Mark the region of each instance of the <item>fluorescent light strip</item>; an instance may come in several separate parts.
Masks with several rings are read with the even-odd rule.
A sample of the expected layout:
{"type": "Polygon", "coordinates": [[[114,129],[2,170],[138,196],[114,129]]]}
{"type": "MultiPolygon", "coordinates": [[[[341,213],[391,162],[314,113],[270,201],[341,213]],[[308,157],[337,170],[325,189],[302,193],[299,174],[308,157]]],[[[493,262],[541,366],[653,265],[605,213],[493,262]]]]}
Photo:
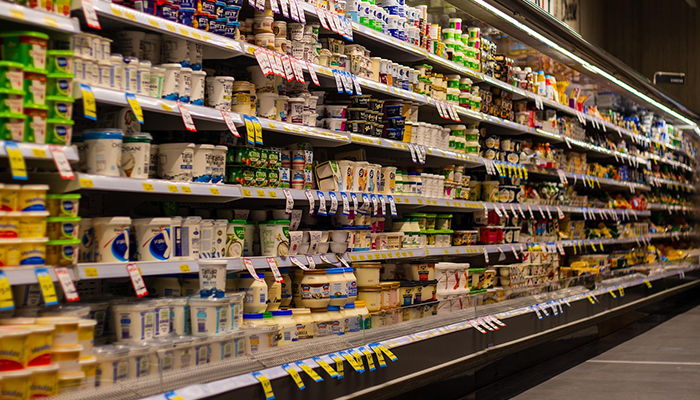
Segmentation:
{"type": "Polygon", "coordinates": [[[591,72],[601,75],[611,82],[664,111],[691,126],[696,133],[700,136],[700,130],[695,122],[653,99],[624,82],[618,79],[606,72],[582,59],[545,37],[496,8],[482,0],[471,0],[496,15],[509,22],[521,30],[557,51],[563,55],[575,61],[591,72]]]}

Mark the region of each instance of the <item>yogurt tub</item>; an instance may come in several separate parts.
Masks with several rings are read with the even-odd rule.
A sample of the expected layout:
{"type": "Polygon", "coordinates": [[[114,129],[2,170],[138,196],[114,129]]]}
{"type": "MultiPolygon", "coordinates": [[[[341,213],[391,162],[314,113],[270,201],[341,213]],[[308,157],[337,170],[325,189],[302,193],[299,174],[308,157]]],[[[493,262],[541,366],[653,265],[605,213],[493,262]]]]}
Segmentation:
{"type": "MultiPolygon", "coordinates": [[[[129,259],[129,227],[131,224],[131,218],[127,217],[106,217],[102,218],[94,218],[92,221],[94,228],[94,253],[96,262],[127,262],[129,259]]],[[[81,239],[82,246],[87,247],[86,243],[89,243],[90,238],[83,235],[83,239],[81,239]]]]}
{"type": "Polygon", "coordinates": [[[227,227],[226,254],[227,257],[240,257],[243,252],[246,230],[246,221],[242,220],[231,220],[227,227]]]}
{"type": "Polygon", "coordinates": [[[259,313],[264,312],[267,307],[268,295],[268,287],[264,279],[264,273],[258,273],[258,278],[261,280],[254,279],[252,275],[247,273],[240,274],[239,291],[244,293],[243,311],[246,313],[259,313]]]}
{"type": "Polygon", "coordinates": [[[150,367],[150,374],[158,374],[173,370],[174,356],[174,344],[172,338],[165,338],[157,340],[151,341],[145,343],[151,350],[149,354],[150,359],[148,363],[150,367]]]}
{"type": "MultiPolygon", "coordinates": [[[[161,96],[159,97],[169,100],[178,100],[179,96],[179,77],[182,66],[177,63],[168,63],[160,65],[160,68],[164,69],[162,81],[161,96]]],[[[178,47],[187,49],[187,45],[183,46],[182,45],[178,47]]],[[[153,87],[151,87],[151,92],[153,91],[153,87]]],[[[151,82],[151,86],[153,86],[153,82],[151,82]]]]}
{"type": "Polygon", "coordinates": [[[226,260],[206,259],[201,259],[199,262],[199,271],[200,289],[214,289],[224,292],[226,289],[226,270],[227,262],[226,260]]]}
{"type": "Polygon", "coordinates": [[[357,286],[361,288],[364,287],[377,287],[380,283],[380,275],[381,263],[377,262],[368,262],[364,263],[353,263],[352,267],[357,278],[357,286]]]}
{"type": "Polygon", "coordinates": [[[176,370],[183,368],[188,368],[195,365],[195,360],[193,342],[194,337],[188,336],[181,336],[173,338],[173,362],[172,369],[176,370]]]}
{"type": "Polygon", "coordinates": [[[47,265],[62,266],[74,265],[78,263],[78,257],[81,240],[79,239],[68,239],[66,240],[51,240],[46,243],[46,261],[47,265]]]}
{"type": "Polygon", "coordinates": [[[26,106],[24,110],[25,120],[23,141],[37,143],[45,143],[46,136],[48,108],[43,105],[32,105],[31,107],[26,106]]]}
{"type": "Polygon", "coordinates": [[[303,110],[305,102],[305,98],[289,98],[288,103],[287,122],[295,124],[303,124],[303,110]]]}
{"type": "Polygon", "coordinates": [[[219,76],[215,77],[207,77],[206,79],[208,99],[206,104],[210,107],[218,109],[229,110],[231,109],[231,105],[233,93],[233,88],[234,78],[229,76],[219,76]]]}
{"type": "Polygon", "coordinates": [[[230,312],[229,317],[230,323],[229,332],[237,332],[242,329],[243,319],[243,312],[245,293],[231,293],[227,294],[230,301],[230,312]]]}
{"type": "MultiPolygon", "coordinates": [[[[42,75],[34,73],[32,77],[35,92],[34,99],[34,104],[44,104],[46,98],[39,91],[41,86],[45,87],[46,95],[53,96],[58,96],[73,97],[73,84],[74,78],[73,74],[57,73],[51,73],[46,76],[45,84],[42,85],[42,75]]],[[[27,90],[27,71],[25,71],[25,93],[27,90]]],[[[25,98],[25,106],[28,104],[26,96],[25,98]]]]}
{"type": "Polygon", "coordinates": [[[146,261],[158,261],[169,260],[172,254],[171,225],[171,218],[145,218],[132,221],[136,231],[136,244],[137,242],[136,256],[137,260],[146,261]]]}
{"type": "Polygon", "coordinates": [[[46,197],[46,207],[52,217],[77,217],[78,213],[80,194],[48,194],[46,197]]]}
{"type": "Polygon", "coordinates": [[[148,346],[149,342],[145,342],[137,345],[119,346],[121,348],[125,348],[129,351],[128,356],[128,361],[129,365],[128,370],[128,379],[137,379],[147,377],[151,373],[149,348],[148,346]]]}
{"type": "Polygon", "coordinates": [[[435,266],[432,264],[417,263],[413,264],[409,264],[405,269],[406,274],[406,278],[413,281],[431,281],[435,279],[435,266]]]}
{"type": "Polygon", "coordinates": [[[74,55],[73,51],[67,50],[49,50],[46,52],[47,58],[47,69],[49,73],[55,72],[64,73],[74,73],[74,55]]]}
{"type": "Polygon", "coordinates": [[[81,319],[79,323],[78,334],[78,340],[79,344],[82,348],[80,355],[80,359],[88,359],[92,357],[92,352],[94,343],[95,333],[95,326],[97,325],[97,321],[90,319],[81,319]]]}
{"type": "Polygon", "coordinates": [[[119,129],[106,129],[89,131],[83,134],[83,142],[85,143],[87,156],[87,172],[93,174],[111,176],[120,176],[120,172],[122,152],[123,131],[119,129]]]}
{"type": "Polygon", "coordinates": [[[56,364],[51,364],[47,365],[39,366],[28,368],[31,373],[29,380],[29,399],[57,396],[58,392],[58,376],[59,366],[56,364]]]}
{"type": "Polygon", "coordinates": [[[79,344],[73,347],[63,347],[57,348],[55,347],[51,349],[52,354],[51,357],[53,363],[58,364],[60,374],[67,374],[79,372],[81,371],[79,362],[80,354],[83,349],[79,344]]]}
{"type": "Polygon", "coordinates": [[[192,143],[168,143],[164,144],[160,144],[158,148],[158,174],[162,179],[187,182],[192,181],[192,168],[194,156],[194,151],[195,145],[192,143]]]}
{"type": "Polygon", "coordinates": [[[114,383],[118,383],[128,379],[129,373],[129,349],[121,346],[110,346],[95,347],[94,351],[97,359],[97,375],[96,387],[102,387],[111,385],[114,383]]]}
{"type": "Polygon", "coordinates": [[[289,220],[274,220],[258,224],[259,225],[261,248],[261,256],[287,256],[289,249],[289,220]]]}
{"type": "Polygon", "coordinates": [[[144,179],[148,177],[152,136],[148,133],[143,132],[141,133],[134,133],[124,136],[122,145],[121,168],[124,175],[128,177],[144,179]]]}
{"type": "Polygon", "coordinates": [[[29,369],[22,369],[24,370],[5,371],[0,373],[0,393],[3,393],[3,398],[20,400],[29,399],[30,387],[30,377],[33,372],[29,369]],[[12,394],[7,397],[6,394],[12,394]]]}
{"type": "Polygon", "coordinates": [[[192,178],[194,182],[210,183],[212,179],[212,167],[211,163],[214,147],[212,144],[199,144],[195,145],[192,170],[192,178]]]}
{"type": "Polygon", "coordinates": [[[112,329],[116,334],[117,341],[132,342],[136,342],[153,339],[155,334],[156,324],[155,304],[149,301],[138,302],[112,305],[112,321],[113,325],[112,329]]]}

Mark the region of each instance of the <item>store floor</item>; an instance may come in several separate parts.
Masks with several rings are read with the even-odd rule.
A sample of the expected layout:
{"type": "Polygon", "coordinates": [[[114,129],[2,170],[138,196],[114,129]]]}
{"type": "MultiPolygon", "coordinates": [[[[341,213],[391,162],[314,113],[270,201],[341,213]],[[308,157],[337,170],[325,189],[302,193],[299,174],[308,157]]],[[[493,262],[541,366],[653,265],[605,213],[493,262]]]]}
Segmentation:
{"type": "Polygon", "coordinates": [[[591,358],[573,367],[514,397],[517,400],[560,400],[564,398],[571,398],[593,400],[614,398],[619,400],[632,399],[638,400],[672,398],[678,400],[700,398],[700,321],[700,306],[696,306],[645,332],[620,344],[596,357],[591,358]]]}

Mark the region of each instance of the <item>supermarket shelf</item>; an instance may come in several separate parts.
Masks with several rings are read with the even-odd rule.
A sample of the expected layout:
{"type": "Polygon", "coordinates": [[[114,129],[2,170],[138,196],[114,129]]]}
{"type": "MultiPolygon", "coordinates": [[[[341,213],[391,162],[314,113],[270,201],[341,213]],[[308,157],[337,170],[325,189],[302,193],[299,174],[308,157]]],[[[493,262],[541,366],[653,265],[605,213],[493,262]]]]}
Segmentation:
{"type": "Polygon", "coordinates": [[[599,146],[575,139],[564,137],[564,141],[571,145],[575,146],[582,149],[613,157],[617,160],[621,159],[630,163],[646,165],[648,159],[641,157],[635,156],[625,153],[620,152],[615,150],[612,150],[599,146]]]}
{"type": "MultiPolygon", "coordinates": [[[[17,142],[16,143],[24,158],[28,160],[42,160],[53,161],[53,157],[48,144],[27,143],[17,142]]],[[[76,148],[72,146],[58,146],[62,147],[68,161],[73,162],[78,162],[78,154],[76,148]]],[[[0,157],[7,157],[7,153],[5,145],[6,141],[0,141],[0,157]]],[[[6,3],[0,3],[1,5],[6,3]]]]}
{"type": "MultiPolygon", "coordinates": [[[[50,276],[52,281],[57,282],[58,280],[52,266],[19,266],[15,267],[6,267],[0,268],[7,278],[10,285],[20,285],[37,284],[39,283],[35,273],[36,268],[46,268],[50,276]]],[[[75,279],[76,276],[74,271],[70,268],[68,269],[71,279],[75,279]]]]}
{"type": "Polygon", "coordinates": [[[659,155],[653,154],[647,154],[646,157],[647,159],[657,161],[655,162],[661,163],[672,166],[672,167],[676,168],[680,168],[690,172],[694,171],[692,170],[694,169],[690,166],[679,162],[678,161],[670,160],[657,156],[659,155]]]}
{"type": "Polygon", "coordinates": [[[686,183],[667,179],[655,177],[647,175],[647,181],[653,186],[665,186],[670,189],[686,191],[687,192],[694,192],[696,189],[695,185],[693,185],[686,183]]]}
{"type": "MultiPolygon", "coordinates": [[[[115,278],[126,278],[130,276],[127,270],[127,265],[131,263],[81,263],[75,266],[76,276],[81,280],[115,278]]],[[[139,268],[143,276],[149,276],[182,273],[198,272],[198,262],[194,260],[176,260],[172,261],[164,261],[134,262],[139,268]]]]}
{"type": "MultiPolygon", "coordinates": [[[[630,192],[641,191],[648,191],[652,189],[649,186],[637,183],[629,182],[597,177],[568,171],[564,171],[565,175],[570,183],[583,185],[585,187],[595,188],[596,187],[602,187],[602,185],[629,189],[630,192]]],[[[547,168],[530,165],[526,167],[530,173],[534,173],[543,174],[558,178],[557,169],[553,168],[547,168]]]]}
{"type": "Polygon", "coordinates": [[[0,19],[22,24],[29,24],[44,30],[72,34],[80,32],[80,27],[78,21],[74,19],[57,15],[26,7],[21,5],[8,2],[0,2],[0,19]]]}
{"type": "Polygon", "coordinates": [[[657,203],[647,203],[647,209],[651,211],[666,211],[670,213],[674,212],[693,213],[700,212],[700,208],[696,207],[688,206],[672,205],[657,203]]]}

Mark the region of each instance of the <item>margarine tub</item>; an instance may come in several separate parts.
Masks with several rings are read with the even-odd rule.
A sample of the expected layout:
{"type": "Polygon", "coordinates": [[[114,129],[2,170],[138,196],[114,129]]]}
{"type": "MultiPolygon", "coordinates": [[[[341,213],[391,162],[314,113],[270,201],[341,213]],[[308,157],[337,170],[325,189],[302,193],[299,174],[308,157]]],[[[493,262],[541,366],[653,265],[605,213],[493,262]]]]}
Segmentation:
{"type": "Polygon", "coordinates": [[[36,319],[36,324],[41,325],[52,325],[55,327],[52,346],[55,347],[72,347],[78,345],[78,327],[80,319],[76,317],[67,317],[52,316],[50,317],[40,317],[36,319]]]}
{"type": "Polygon", "coordinates": [[[0,328],[0,371],[5,371],[21,369],[27,367],[27,339],[31,330],[17,327],[5,327],[0,328]]]}
{"type": "Polygon", "coordinates": [[[80,354],[80,359],[87,359],[92,357],[92,352],[94,343],[95,331],[95,326],[97,325],[97,321],[89,319],[81,319],[79,323],[78,333],[78,337],[79,345],[82,346],[82,351],[80,354]]]}
{"type": "Polygon", "coordinates": [[[80,243],[80,239],[70,239],[68,240],[51,240],[46,243],[46,264],[54,266],[69,265],[77,264],[80,243]]]}
{"type": "MultiPolygon", "coordinates": [[[[46,264],[45,260],[46,254],[46,238],[35,238],[33,239],[26,239],[17,245],[17,249],[19,254],[18,263],[13,265],[42,265],[46,264]]],[[[9,252],[8,254],[8,260],[9,258],[9,252]]]]}
{"type": "Polygon", "coordinates": [[[79,208],[79,201],[82,195],[78,194],[48,194],[46,197],[46,207],[52,217],[77,217],[79,208]]]}
{"type": "Polygon", "coordinates": [[[33,324],[29,325],[21,325],[22,328],[30,331],[26,341],[27,351],[27,366],[31,367],[38,366],[44,366],[51,363],[51,349],[53,342],[53,338],[54,326],[50,325],[38,325],[33,324]]]}
{"type": "Polygon", "coordinates": [[[85,378],[83,382],[83,388],[94,388],[96,384],[96,380],[97,376],[96,374],[97,368],[97,357],[93,356],[87,359],[80,359],[79,362],[81,369],[81,371],[85,374],[85,378]]]}
{"type": "Polygon", "coordinates": [[[19,192],[17,201],[18,207],[18,211],[46,211],[46,193],[49,189],[48,185],[37,184],[35,185],[23,185],[19,188],[19,192]]]}
{"type": "Polygon", "coordinates": [[[58,364],[60,374],[66,374],[79,372],[81,371],[79,363],[80,353],[82,350],[82,346],[77,345],[72,347],[56,347],[51,349],[52,354],[51,357],[53,363],[58,364]]]}
{"type": "Polygon", "coordinates": [[[56,364],[48,364],[50,365],[45,365],[28,368],[31,373],[30,379],[29,394],[30,399],[46,397],[52,397],[58,395],[58,376],[59,366],[56,364]]]}
{"type": "Polygon", "coordinates": [[[129,374],[129,349],[117,346],[109,345],[105,346],[94,347],[94,353],[97,358],[96,387],[102,387],[107,386],[117,382],[121,382],[127,379],[129,374]]]}
{"type": "Polygon", "coordinates": [[[58,381],[58,386],[59,394],[79,390],[83,386],[85,378],[85,374],[81,371],[76,373],[66,374],[59,374],[58,381]]]}
{"type": "Polygon", "coordinates": [[[47,229],[46,228],[47,234],[50,240],[66,240],[79,239],[79,230],[81,218],[79,217],[46,217],[47,229]]]}
{"type": "MultiPolygon", "coordinates": [[[[40,211],[29,215],[24,215],[16,219],[17,223],[17,233],[19,238],[42,238],[46,236],[47,232],[47,220],[46,215],[41,215],[40,211]]],[[[14,219],[12,216],[10,220],[14,219]]]]}
{"type": "Polygon", "coordinates": [[[30,369],[20,369],[22,370],[4,371],[0,373],[0,391],[3,400],[24,400],[29,399],[30,377],[32,373],[30,369]]]}
{"type": "Polygon", "coordinates": [[[0,211],[19,211],[18,206],[19,190],[21,186],[16,184],[5,184],[0,187],[0,211]]]}

